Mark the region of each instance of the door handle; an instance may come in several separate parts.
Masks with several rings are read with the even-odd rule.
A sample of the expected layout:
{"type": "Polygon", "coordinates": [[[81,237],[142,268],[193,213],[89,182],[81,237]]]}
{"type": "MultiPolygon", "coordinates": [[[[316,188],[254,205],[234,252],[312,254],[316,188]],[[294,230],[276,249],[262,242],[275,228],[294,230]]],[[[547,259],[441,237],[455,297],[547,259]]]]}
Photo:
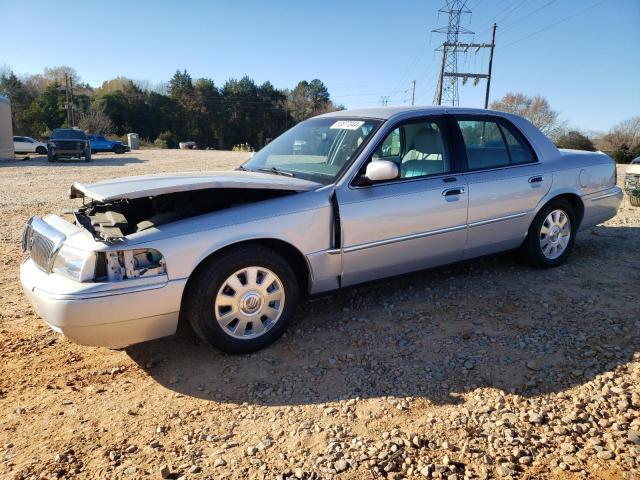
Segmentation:
{"type": "Polygon", "coordinates": [[[533,176],[528,179],[528,182],[532,184],[535,183],[539,183],[544,181],[544,177],[541,175],[535,175],[537,176],[533,176]]]}
{"type": "Polygon", "coordinates": [[[444,196],[459,195],[464,194],[466,188],[462,187],[454,187],[456,188],[451,188],[443,190],[442,195],[444,196]]]}

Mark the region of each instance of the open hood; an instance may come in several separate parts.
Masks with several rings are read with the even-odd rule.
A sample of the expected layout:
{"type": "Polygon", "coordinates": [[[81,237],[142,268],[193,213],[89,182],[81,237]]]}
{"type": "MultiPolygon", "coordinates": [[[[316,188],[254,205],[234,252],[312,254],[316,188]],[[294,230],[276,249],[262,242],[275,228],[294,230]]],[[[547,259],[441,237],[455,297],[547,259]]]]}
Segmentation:
{"type": "Polygon", "coordinates": [[[71,198],[87,197],[100,202],[108,202],[116,200],[144,198],[173,193],[210,189],[252,189],[298,191],[308,191],[321,187],[321,184],[301,179],[266,173],[236,170],[234,171],[208,172],[190,172],[128,177],[84,185],[76,182],[71,186],[69,194],[71,198]]]}

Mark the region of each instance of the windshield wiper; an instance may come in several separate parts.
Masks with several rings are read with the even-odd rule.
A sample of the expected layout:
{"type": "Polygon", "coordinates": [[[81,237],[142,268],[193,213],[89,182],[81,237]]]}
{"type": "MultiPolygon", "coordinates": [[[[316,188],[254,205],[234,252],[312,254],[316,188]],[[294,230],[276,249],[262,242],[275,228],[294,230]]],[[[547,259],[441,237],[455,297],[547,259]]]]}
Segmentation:
{"type": "Polygon", "coordinates": [[[278,167],[271,167],[267,168],[257,168],[256,171],[258,171],[280,175],[290,177],[295,177],[294,173],[287,171],[282,170],[277,168],[278,167]]]}

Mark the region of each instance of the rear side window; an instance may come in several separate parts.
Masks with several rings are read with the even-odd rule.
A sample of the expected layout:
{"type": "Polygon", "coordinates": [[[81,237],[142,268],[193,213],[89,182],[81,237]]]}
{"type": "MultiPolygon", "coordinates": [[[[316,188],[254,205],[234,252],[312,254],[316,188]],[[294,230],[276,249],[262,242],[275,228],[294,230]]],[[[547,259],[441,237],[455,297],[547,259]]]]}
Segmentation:
{"type": "Polygon", "coordinates": [[[470,170],[493,168],[504,166],[508,166],[510,163],[509,153],[498,124],[492,121],[460,120],[458,122],[464,141],[470,170]]]}
{"type": "Polygon", "coordinates": [[[464,141],[470,170],[477,170],[529,163],[535,161],[535,155],[528,144],[519,132],[512,128],[492,120],[457,120],[464,141]]]}
{"type": "Polygon", "coordinates": [[[529,145],[519,132],[514,128],[508,125],[502,124],[500,126],[504,134],[506,142],[507,143],[511,159],[511,163],[516,165],[519,164],[530,163],[536,161],[536,158],[534,153],[529,145]]]}

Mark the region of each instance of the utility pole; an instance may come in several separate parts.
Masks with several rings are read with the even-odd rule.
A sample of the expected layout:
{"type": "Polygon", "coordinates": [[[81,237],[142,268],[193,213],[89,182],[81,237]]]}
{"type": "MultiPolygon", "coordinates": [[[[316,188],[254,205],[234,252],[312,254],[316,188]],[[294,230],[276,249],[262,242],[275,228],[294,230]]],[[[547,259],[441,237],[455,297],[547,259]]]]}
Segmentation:
{"type": "Polygon", "coordinates": [[[459,35],[464,35],[473,34],[473,32],[465,28],[460,26],[462,15],[472,13],[466,7],[467,0],[446,0],[445,6],[440,9],[439,12],[448,14],[448,23],[447,27],[443,27],[433,30],[433,32],[447,35],[442,47],[443,51],[443,63],[436,96],[436,103],[440,106],[443,102],[454,106],[459,104],[458,89],[458,81],[457,77],[450,77],[450,81],[445,82],[445,70],[448,72],[457,73],[457,57],[458,53],[456,48],[447,48],[447,45],[457,45],[458,41],[459,35]]]}
{"type": "Polygon", "coordinates": [[[73,85],[73,80],[71,76],[69,76],[69,89],[70,105],[71,123],[70,127],[76,126],[75,125],[75,113],[74,108],[75,102],[74,104],[73,85]]]}
{"type": "Polygon", "coordinates": [[[436,104],[441,106],[442,100],[443,83],[445,68],[445,62],[447,51],[446,44],[443,44],[442,53],[443,51],[441,66],[440,73],[437,90],[436,99],[436,104]]]}
{"type": "Polygon", "coordinates": [[[495,46],[495,37],[497,25],[494,22],[492,30],[492,38],[490,50],[490,56],[488,68],[488,75],[487,79],[485,101],[484,108],[488,109],[491,78],[492,70],[493,55],[495,46]]]}
{"type": "Polygon", "coordinates": [[[64,74],[65,84],[66,108],[66,111],[67,125],[69,128],[72,126],[71,115],[70,102],[69,81],[68,75],[66,73],[64,74]]]}
{"type": "Polygon", "coordinates": [[[412,104],[412,107],[415,103],[415,94],[416,84],[416,80],[413,80],[412,98],[411,106],[412,104]]]}

